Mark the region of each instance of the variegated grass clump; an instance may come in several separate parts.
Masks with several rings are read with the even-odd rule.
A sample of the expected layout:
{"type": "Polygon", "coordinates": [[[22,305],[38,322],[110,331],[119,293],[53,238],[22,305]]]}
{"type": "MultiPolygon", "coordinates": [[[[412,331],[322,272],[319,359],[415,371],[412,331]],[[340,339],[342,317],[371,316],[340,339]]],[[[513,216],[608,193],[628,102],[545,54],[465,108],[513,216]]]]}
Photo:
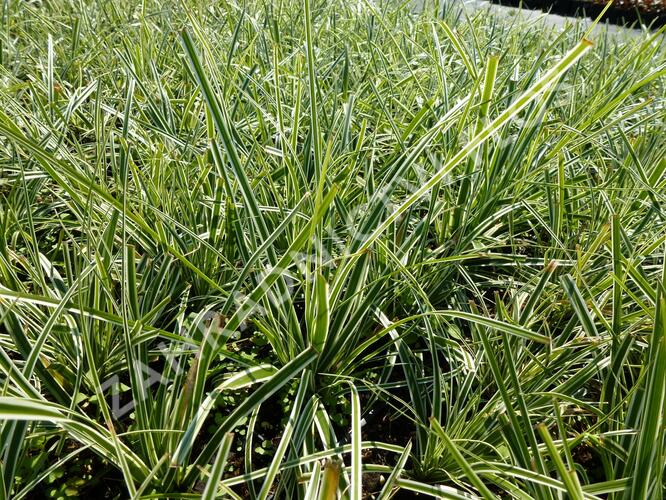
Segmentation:
{"type": "Polygon", "coordinates": [[[383,498],[417,492],[439,498],[662,498],[666,447],[663,420],[666,385],[666,213],[666,59],[663,30],[628,39],[599,35],[588,41],[587,25],[572,24],[562,31],[477,11],[468,15],[454,5],[411,12],[409,4],[386,1],[177,2],[137,1],[36,3],[12,0],[2,4],[0,122],[0,499],[103,494],[112,498],[383,498]]]}

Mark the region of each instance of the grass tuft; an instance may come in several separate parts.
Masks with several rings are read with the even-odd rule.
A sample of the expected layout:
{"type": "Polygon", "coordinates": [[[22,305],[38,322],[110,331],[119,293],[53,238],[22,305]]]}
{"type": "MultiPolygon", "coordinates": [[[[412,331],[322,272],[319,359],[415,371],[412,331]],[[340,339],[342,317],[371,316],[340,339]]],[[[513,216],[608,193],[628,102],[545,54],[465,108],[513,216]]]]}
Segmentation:
{"type": "Polygon", "coordinates": [[[590,22],[571,23],[562,28],[437,2],[416,10],[406,2],[291,0],[276,2],[118,0],[99,2],[6,0],[0,10],[0,500],[38,497],[173,498],[390,498],[398,494],[456,498],[663,498],[666,461],[665,405],[666,357],[666,53],[664,29],[629,37],[588,30],[590,22]]]}

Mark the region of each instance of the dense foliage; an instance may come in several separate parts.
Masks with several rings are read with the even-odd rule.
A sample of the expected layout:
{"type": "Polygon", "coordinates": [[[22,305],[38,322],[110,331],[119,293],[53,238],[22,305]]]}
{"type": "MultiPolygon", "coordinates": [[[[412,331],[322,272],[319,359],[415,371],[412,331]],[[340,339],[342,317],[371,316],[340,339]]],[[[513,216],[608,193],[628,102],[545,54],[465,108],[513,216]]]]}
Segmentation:
{"type": "Polygon", "coordinates": [[[628,38],[586,34],[580,23],[561,30],[477,11],[466,14],[453,3],[412,12],[409,3],[364,0],[200,1],[117,0],[93,2],[8,0],[2,4],[0,120],[0,499],[37,496],[102,498],[383,498],[420,493],[441,498],[663,498],[665,470],[666,286],[666,54],[663,31],[628,38]]]}

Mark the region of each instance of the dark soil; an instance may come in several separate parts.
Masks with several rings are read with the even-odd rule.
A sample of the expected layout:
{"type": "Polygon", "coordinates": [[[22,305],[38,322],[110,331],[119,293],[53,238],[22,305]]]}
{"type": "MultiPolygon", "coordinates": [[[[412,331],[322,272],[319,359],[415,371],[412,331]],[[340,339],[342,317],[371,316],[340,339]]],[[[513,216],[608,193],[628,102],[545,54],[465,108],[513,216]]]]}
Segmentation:
{"type": "MultiPolygon", "coordinates": [[[[630,26],[639,23],[656,28],[666,24],[666,0],[616,0],[613,5],[602,18],[602,22],[608,22],[613,24],[630,26]]],[[[598,0],[489,0],[493,3],[509,6],[530,8],[565,16],[581,16],[595,19],[605,9],[605,2],[598,0]]]]}

